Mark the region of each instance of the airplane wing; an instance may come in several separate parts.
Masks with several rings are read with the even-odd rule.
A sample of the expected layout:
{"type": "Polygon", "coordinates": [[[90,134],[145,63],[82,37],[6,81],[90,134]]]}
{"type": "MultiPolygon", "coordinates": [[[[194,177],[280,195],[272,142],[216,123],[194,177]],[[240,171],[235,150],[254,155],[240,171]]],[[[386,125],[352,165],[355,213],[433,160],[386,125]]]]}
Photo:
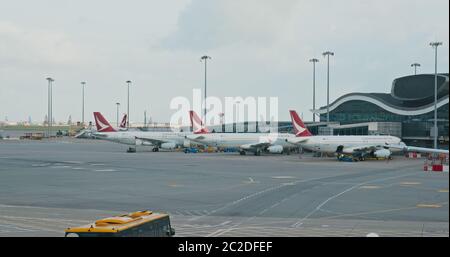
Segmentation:
{"type": "Polygon", "coordinates": [[[308,140],[308,138],[302,137],[297,137],[295,138],[290,138],[286,139],[286,142],[290,143],[294,145],[300,145],[307,142],[308,140]]]}
{"type": "Polygon", "coordinates": [[[449,150],[441,149],[427,148],[410,146],[402,145],[389,145],[390,148],[399,149],[408,152],[413,152],[432,153],[436,153],[449,154],[449,150]]]}
{"type": "Polygon", "coordinates": [[[343,153],[348,153],[348,154],[356,152],[369,152],[374,151],[383,147],[385,146],[369,145],[357,145],[359,146],[349,147],[344,147],[342,150],[343,153]]]}
{"type": "Polygon", "coordinates": [[[259,143],[255,143],[251,144],[241,145],[240,148],[245,149],[259,149],[266,148],[272,145],[271,143],[267,142],[261,142],[259,143]]]}
{"type": "Polygon", "coordinates": [[[188,139],[193,140],[195,141],[196,140],[202,140],[206,138],[202,135],[190,135],[185,137],[188,139]]]}
{"type": "Polygon", "coordinates": [[[160,140],[156,139],[148,138],[135,137],[135,139],[141,140],[145,142],[151,143],[153,145],[157,145],[159,146],[164,143],[170,142],[171,141],[160,140]]]}

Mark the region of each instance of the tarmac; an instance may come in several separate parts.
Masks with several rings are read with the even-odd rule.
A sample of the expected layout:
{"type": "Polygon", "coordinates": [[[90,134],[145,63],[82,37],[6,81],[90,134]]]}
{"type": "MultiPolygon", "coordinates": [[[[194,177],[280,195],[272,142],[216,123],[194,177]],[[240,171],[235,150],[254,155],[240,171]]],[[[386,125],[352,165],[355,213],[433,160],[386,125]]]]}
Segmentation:
{"type": "Polygon", "coordinates": [[[0,236],[64,236],[64,228],[85,224],[104,217],[145,209],[168,212],[177,236],[354,236],[363,237],[369,234],[383,236],[449,236],[449,180],[448,173],[423,172],[423,159],[408,159],[402,156],[396,156],[390,161],[339,162],[334,158],[319,158],[308,155],[276,155],[270,154],[241,156],[237,153],[209,153],[151,152],[150,148],[138,147],[138,153],[125,153],[127,146],[94,140],[64,138],[38,141],[22,140],[0,140],[0,236]]]}

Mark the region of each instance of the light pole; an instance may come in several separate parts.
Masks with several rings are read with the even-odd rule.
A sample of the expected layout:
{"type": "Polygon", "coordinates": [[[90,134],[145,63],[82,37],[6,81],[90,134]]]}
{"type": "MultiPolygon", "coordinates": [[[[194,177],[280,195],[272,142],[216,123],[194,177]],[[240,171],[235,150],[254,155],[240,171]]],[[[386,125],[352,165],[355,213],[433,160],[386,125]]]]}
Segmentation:
{"type": "Polygon", "coordinates": [[[147,112],[148,111],[144,110],[144,128],[148,127],[147,126],[147,112]]]}
{"type": "Polygon", "coordinates": [[[82,81],[81,83],[82,87],[82,126],[84,127],[85,122],[84,117],[85,112],[84,109],[84,102],[85,102],[84,98],[84,94],[85,86],[86,82],[82,81]]]}
{"type": "Polygon", "coordinates": [[[116,104],[116,127],[119,127],[119,110],[120,104],[118,101],[116,104]]]}
{"type": "Polygon", "coordinates": [[[434,129],[433,127],[434,135],[434,148],[436,149],[438,148],[437,141],[438,136],[437,117],[437,54],[438,46],[442,45],[442,42],[431,42],[430,45],[431,46],[434,48],[435,52],[435,78],[434,97],[434,129]]]}
{"type": "Polygon", "coordinates": [[[129,127],[129,122],[130,118],[129,111],[129,100],[130,86],[132,82],[130,80],[126,81],[128,89],[127,87],[127,130],[129,127]]]}
{"type": "MultiPolygon", "coordinates": [[[[313,63],[313,110],[315,110],[315,66],[316,62],[319,62],[319,60],[314,58],[309,60],[309,61],[313,63]]],[[[314,112],[313,113],[313,122],[315,122],[315,116],[316,116],[314,112]]]]}
{"type": "Polygon", "coordinates": [[[204,73],[204,106],[204,114],[203,121],[205,125],[206,123],[206,117],[207,107],[206,103],[207,93],[207,60],[212,58],[211,57],[206,55],[201,57],[200,61],[204,60],[204,66],[205,64],[204,73]]]}
{"type": "Polygon", "coordinates": [[[236,126],[236,131],[234,132],[238,133],[239,131],[239,125],[240,119],[239,115],[240,107],[240,102],[238,99],[236,102],[237,106],[236,104],[236,123],[234,124],[236,124],[235,128],[236,126]]]}
{"type": "Polygon", "coordinates": [[[418,63],[415,63],[411,64],[411,67],[414,67],[414,75],[417,75],[417,67],[418,67],[422,66],[418,63]]]}
{"type": "Polygon", "coordinates": [[[52,82],[55,80],[50,77],[46,78],[46,79],[48,82],[48,105],[47,124],[48,129],[47,136],[50,138],[52,122],[52,82]]]}
{"type": "Polygon", "coordinates": [[[323,53],[324,58],[326,55],[327,59],[327,124],[329,121],[329,58],[331,56],[329,55],[334,56],[334,53],[330,51],[328,51],[326,52],[323,53]]]}

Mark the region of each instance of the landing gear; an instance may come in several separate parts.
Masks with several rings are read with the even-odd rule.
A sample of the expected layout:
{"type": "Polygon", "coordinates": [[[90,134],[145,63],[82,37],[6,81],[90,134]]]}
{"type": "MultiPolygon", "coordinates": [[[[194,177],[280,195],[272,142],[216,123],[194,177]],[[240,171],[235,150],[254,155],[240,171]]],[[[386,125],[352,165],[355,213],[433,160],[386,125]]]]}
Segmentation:
{"type": "Polygon", "coordinates": [[[159,148],[157,147],[156,147],[151,150],[154,152],[159,152],[159,148]]]}
{"type": "Polygon", "coordinates": [[[240,155],[246,155],[246,152],[244,150],[240,150],[242,151],[239,151],[240,155]]]}
{"type": "Polygon", "coordinates": [[[255,150],[254,155],[256,156],[260,156],[261,155],[261,151],[262,150],[259,149],[255,150]]]}
{"type": "Polygon", "coordinates": [[[127,150],[127,153],[135,153],[136,152],[136,148],[129,147],[127,150]]]}

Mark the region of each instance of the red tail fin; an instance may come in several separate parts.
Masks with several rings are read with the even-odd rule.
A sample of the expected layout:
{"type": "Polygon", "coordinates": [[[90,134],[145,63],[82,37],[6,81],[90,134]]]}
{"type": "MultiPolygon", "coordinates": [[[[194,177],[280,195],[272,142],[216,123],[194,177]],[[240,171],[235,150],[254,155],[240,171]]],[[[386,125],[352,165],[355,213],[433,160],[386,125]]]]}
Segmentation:
{"type": "Polygon", "coordinates": [[[116,131],[110,124],[103,116],[100,112],[94,112],[94,116],[96,124],[97,130],[99,132],[114,132],[116,131]]]}
{"type": "Polygon", "coordinates": [[[124,114],[124,115],[119,127],[122,128],[126,128],[127,118],[127,114],[124,114]]]}
{"type": "Polygon", "coordinates": [[[292,110],[290,110],[291,119],[293,126],[294,132],[297,137],[301,137],[312,136],[312,135],[309,130],[308,130],[299,116],[296,111],[292,110]]]}
{"type": "Polygon", "coordinates": [[[203,126],[203,123],[201,119],[197,114],[197,113],[192,110],[190,112],[189,110],[191,125],[193,129],[193,133],[196,134],[203,134],[210,133],[208,129],[203,126]]]}

